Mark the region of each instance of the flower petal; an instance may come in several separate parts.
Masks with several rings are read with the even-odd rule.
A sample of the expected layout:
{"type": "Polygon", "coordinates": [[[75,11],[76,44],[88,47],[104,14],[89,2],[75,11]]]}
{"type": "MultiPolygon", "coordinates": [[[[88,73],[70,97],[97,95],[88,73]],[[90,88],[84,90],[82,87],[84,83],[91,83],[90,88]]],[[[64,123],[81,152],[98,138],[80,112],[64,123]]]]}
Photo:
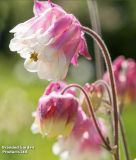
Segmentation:
{"type": "Polygon", "coordinates": [[[84,37],[82,37],[80,42],[79,51],[80,55],[86,56],[85,57],[89,60],[91,60],[92,59],[88,51],[87,45],[84,37]]]}
{"type": "Polygon", "coordinates": [[[44,12],[49,6],[49,3],[44,1],[40,1],[36,0],[34,4],[33,11],[36,16],[38,16],[44,12]]]}
{"type": "Polygon", "coordinates": [[[45,59],[44,61],[40,61],[40,64],[38,72],[39,77],[42,79],[55,80],[55,81],[57,80],[64,79],[64,77],[65,77],[68,70],[68,65],[66,61],[66,59],[63,53],[57,53],[53,56],[55,56],[53,63],[52,61],[50,62],[45,59]]]}
{"type": "Polygon", "coordinates": [[[24,64],[24,67],[30,72],[37,72],[38,71],[39,61],[36,62],[32,60],[30,58],[26,59],[26,60],[24,64]]]}
{"type": "Polygon", "coordinates": [[[51,28],[49,32],[51,32],[51,33],[53,37],[56,36],[60,35],[62,33],[67,29],[68,29],[68,26],[69,28],[72,23],[72,20],[70,16],[68,15],[66,15],[64,16],[57,21],[56,20],[56,24],[55,22],[54,24],[51,28]]]}

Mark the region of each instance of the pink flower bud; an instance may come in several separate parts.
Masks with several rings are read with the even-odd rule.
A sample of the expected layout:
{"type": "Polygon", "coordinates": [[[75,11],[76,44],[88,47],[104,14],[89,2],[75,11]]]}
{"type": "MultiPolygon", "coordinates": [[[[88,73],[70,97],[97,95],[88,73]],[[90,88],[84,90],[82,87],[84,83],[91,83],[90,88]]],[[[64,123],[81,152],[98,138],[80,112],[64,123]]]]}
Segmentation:
{"type": "Polygon", "coordinates": [[[87,49],[87,45],[85,40],[83,31],[81,30],[81,26],[79,22],[73,15],[66,12],[59,6],[55,4],[47,2],[41,1],[36,1],[34,5],[34,17],[25,22],[18,25],[9,32],[14,33],[14,37],[11,41],[9,46],[11,51],[17,51],[20,55],[22,57],[26,59],[24,64],[26,69],[31,72],[37,72],[41,79],[54,80],[59,80],[64,79],[67,73],[70,63],[77,66],[77,61],[79,54],[84,56],[89,59],[91,59],[87,49]]]}
{"type": "Polygon", "coordinates": [[[47,96],[45,95],[40,98],[38,108],[36,112],[36,118],[33,126],[36,126],[37,124],[40,133],[49,137],[56,137],[60,135],[66,136],[70,134],[74,126],[76,119],[78,107],[78,102],[75,97],[69,94],[63,95],[62,95],[51,94],[47,96]]]}

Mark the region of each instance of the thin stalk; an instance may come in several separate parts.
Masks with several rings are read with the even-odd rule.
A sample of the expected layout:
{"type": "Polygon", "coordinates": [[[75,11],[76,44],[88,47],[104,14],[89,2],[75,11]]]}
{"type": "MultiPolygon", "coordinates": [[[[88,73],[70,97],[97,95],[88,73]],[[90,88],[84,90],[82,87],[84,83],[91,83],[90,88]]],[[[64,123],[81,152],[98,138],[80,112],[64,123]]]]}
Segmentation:
{"type": "Polygon", "coordinates": [[[119,123],[118,116],[118,112],[117,99],[116,88],[113,72],[112,68],[112,64],[109,52],[104,42],[98,34],[92,30],[86,27],[82,26],[82,30],[91,36],[96,42],[100,48],[106,64],[110,79],[111,90],[112,94],[112,103],[113,109],[114,113],[113,111],[114,123],[114,143],[116,150],[114,156],[114,157],[116,160],[120,160],[119,151],[119,138],[118,127],[119,123]]]}
{"type": "Polygon", "coordinates": [[[106,90],[107,91],[110,103],[112,102],[112,98],[110,89],[107,83],[103,80],[97,80],[94,84],[96,85],[100,85],[104,87],[106,90]]]}
{"type": "MultiPolygon", "coordinates": [[[[101,37],[101,27],[100,22],[98,9],[97,0],[87,0],[87,3],[89,11],[90,19],[92,27],[93,30],[96,31],[101,37]]],[[[96,78],[99,79],[101,78],[104,72],[104,66],[102,56],[100,53],[100,50],[97,45],[95,41],[94,42],[94,48],[95,58],[96,64],[95,62],[96,68],[96,78]]]]}
{"type": "MultiPolygon", "coordinates": [[[[121,103],[119,108],[120,108],[119,122],[120,126],[120,130],[121,132],[123,145],[125,154],[126,160],[130,160],[130,157],[128,147],[126,138],[125,133],[125,127],[124,127],[121,115],[122,111],[123,113],[124,105],[124,95],[122,95],[121,99],[121,103]]],[[[125,88],[123,93],[125,94],[125,88]]]]}
{"type": "Polygon", "coordinates": [[[67,90],[72,87],[74,87],[80,89],[84,94],[85,95],[88,108],[89,112],[92,117],[94,123],[98,133],[104,144],[106,149],[110,151],[112,150],[109,144],[105,139],[102,133],[100,127],[99,129],[99,125],[96,119],[95,113],[94,112],[93,107],[90,100],[88,95],[84,89],[79,85],[75,84],[70,84],[72,85],[69,85],[65,88],[64,89],[61,93],[62,94],[64,94],[66,90],[67,90]]]}
{"type": "Polygon", "coordinates": [[[120,129],[122,137],[123,145],[125,154],[126,160],[130,160],[129,151],[128,152],[128,147],[125,135],[125,131],[122,120],[121,116],[120,114],[119,119],[120,129]]]}
{"type": "MultiPolygon", "coordinates": [[[[129,151],[128,152],[128,147],[125,134],[125,130],[121,116],[120,114],[119,117],[119,124],[122,138],[123,146],[125,154],[125,156],[126,160],[130,160],[129,151]]],[[[107,105],[111,105],[112,99],[112,98],[109,86],[108,85],[105,81],[101,80],[99,80],[95,82],[96,85],[100,85],[104,87],[105,87],[106,90],[108,94],[109,99],[109,103],[107,102],[105,102],[109,104],[107,105]]]]}
{"type": "MultiPolygon", "coordinates": [[[[105,100],[105,102],[103,99],[103,102],[109,105],[110,106],[111,106],[112,100],[112,96],[111,91],[108,84],[103,80],[98,80],[94,83],[97,85],[100,85],[104,87],[107,92],[109,99],[109,101],[105,100]]],[[[113,121],[113,118],[111,114],[111,110],[108,110],[107,112],[109,116],[110,114],[110,120],[112,129],[112,133],[113,133],[114,127],[113,128],[114,125],[112,119],[113,121]]]]}

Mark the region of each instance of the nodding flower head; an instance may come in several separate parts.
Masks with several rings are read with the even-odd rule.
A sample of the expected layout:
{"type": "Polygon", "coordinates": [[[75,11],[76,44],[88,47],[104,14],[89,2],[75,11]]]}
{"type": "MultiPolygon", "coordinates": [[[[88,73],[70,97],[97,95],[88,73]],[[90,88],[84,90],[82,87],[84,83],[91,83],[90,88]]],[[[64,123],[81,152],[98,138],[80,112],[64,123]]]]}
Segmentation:
{"type": "MultiPolygon", "coordinates": [[[[53,146],[53,153],[60,156],[62,160],[76,160],[74,159],[83,160],[97,160],[104,159],[105,153],[103,148],[102,150],[102,141],[95,127],[91,118],[86,117],[86,116],[82,110],[81,109],[78,113],[78,115],[76,123],[74,128],[70,136],[66,138],[61,137],[59,138],[57,143],[53,146]]],[[[103,121],[104,120],[98,119],[99,125],[102,131],[104,136],[108,135],[107,134],[107,130],[103,121]]]]}
{"type": "MultiPolygon", "coordinates": [[[[87,93],[89,97],[93,107],[95,111],[101,106],[102,99],[103,95],[103,91],[101,87],[94,84],[91,84],[87,83],[84,85],[84,89],[87,93]]],[[[81,93],[80,96],[80,103],[82,107],[86,114],[89,114],[88,109],[86,102],[86,99],[83,93],[81,93]]]]}
{"type": "Polygon", "coordinates": [[[75,97],[69,94],[64,95],[56,94],[52,94],[50,95],[45,95],[40,98],[38,107],[36,113],[35,117],[35,121],[33,125],[32,124],[32,129],[35,133],[35,128],[37,127],[37,131],[36,132],[40,132],[42,135],[46,135],[49,137],[56,137],[60,135],[66,136],[69,135],[72,130],[75,123],[78,109],[78,102],[75,97]]]}
{"type": "Polygon", "coordinates": [[[77,19],[73,15],[66,12],[59,6],[50,2],[40,1],[35,1],[34,6],[34,17],[18,25],[9,32],[14,33],[14,38],[10,42],[9,46],[11,51],[17,51],[22,58],[26,59],[24,64],[26,69],[31,72],[37,72],[41,79],[54,80],[59,80],[64,79],[67,73],[70,63],[77,66],[77,61],[79,54],[84,56],[89,59],[91,59],[87,49],[87,45],[85,40],[83,31],[81,29],[81,25],[77,19]]]}
{"type": "MultiPolygon", "coordinates": [[[[115,78],[115,82],[116,82],[118,96],[119,96],[121,101],[123,101],[123,103],[127,104],[131,102],[135,102],[136,100],[136,64],[135,60],[131,59],[125,59],[125,57],[123,56],[119,56],[118,58],[113,61],[113,70],[115,78]]],[[[105,73],[103,79],[108,82],[109,82],[109,80],[108,73],[105,73]]]]}

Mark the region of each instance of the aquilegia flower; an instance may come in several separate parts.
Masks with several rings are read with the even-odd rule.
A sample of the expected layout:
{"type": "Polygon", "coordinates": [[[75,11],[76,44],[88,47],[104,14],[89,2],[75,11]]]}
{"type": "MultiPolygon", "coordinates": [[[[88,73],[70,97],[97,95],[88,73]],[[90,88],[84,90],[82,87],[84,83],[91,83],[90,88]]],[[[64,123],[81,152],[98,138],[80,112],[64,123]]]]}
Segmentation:
{"type": "Polygon", "coordinates": [[[83,31],[81,30],[81,26],[78,20],[71,14],[66,13],[61,7],[57,5],[50,2],[36,1],[34,5],[34,17],[25,22],[18,25],[9,32],[14,33],[14,37],[11,41],[9,46],[11,51],[17,51],[22,58],[26,59],[24,65],[27,70],[31,72],[37,72],[41,79],[54,80],[59,80],[64,79],[67,73],[70,63],[77,66],[77,61],[79,54],[84,56],[90,60],[90,55],[89,55],[83,31]]]}
{"type": "MultiPolygon", "coordinates": [[[[125,57],[123,56],[119,56],[113,63],[113,70],[115,78],[117,89],[118,96],[119,96],[122,101],[123,99],[123,103],[128,103],[136,101],[136,64],[135,60],[131,59],[125,59],[125,57]]],[[[105,73],[103,79],[108,82],[109,82],[108,73],[105,73]]]]}
{"type": "MultiPolygon", "coordinates": [[[[78,113],[77,120],[74,128],[70,136],[65,138],[61,137],[59,138],[57,143],[53,146],[53,150],[54,154],[59,155],[61,159],[62,160],[76,160],[74,159],[83,160],[97,160],[106,159],[105,156],[107,156],[107,155],[102,147],[102,141],[93,123],[91,118],[86,117],[86,116],[82,110],[81,109],[78,113]]],[[[99,119],[99,124],[102,131],[104,136],[106,136],[107,132],[105,126],[105,125],[101,119],[99,119]]]]}
{"type": "Polygon", "coordinates": [[[68,94],[62,95],[53,93],[53,94],[48,95],[44,95],[40,98],[39,103],[37,110],[35,114],[35,121],[33,125],[32,126],[32,131],[42,133],[40,134],[45,135],[49,137],[56,137],[60,135],[66,136],[69,135],[73,128],[76,120],[78,108],[78,102],[76,98],[70,94],[68,94]]]}

